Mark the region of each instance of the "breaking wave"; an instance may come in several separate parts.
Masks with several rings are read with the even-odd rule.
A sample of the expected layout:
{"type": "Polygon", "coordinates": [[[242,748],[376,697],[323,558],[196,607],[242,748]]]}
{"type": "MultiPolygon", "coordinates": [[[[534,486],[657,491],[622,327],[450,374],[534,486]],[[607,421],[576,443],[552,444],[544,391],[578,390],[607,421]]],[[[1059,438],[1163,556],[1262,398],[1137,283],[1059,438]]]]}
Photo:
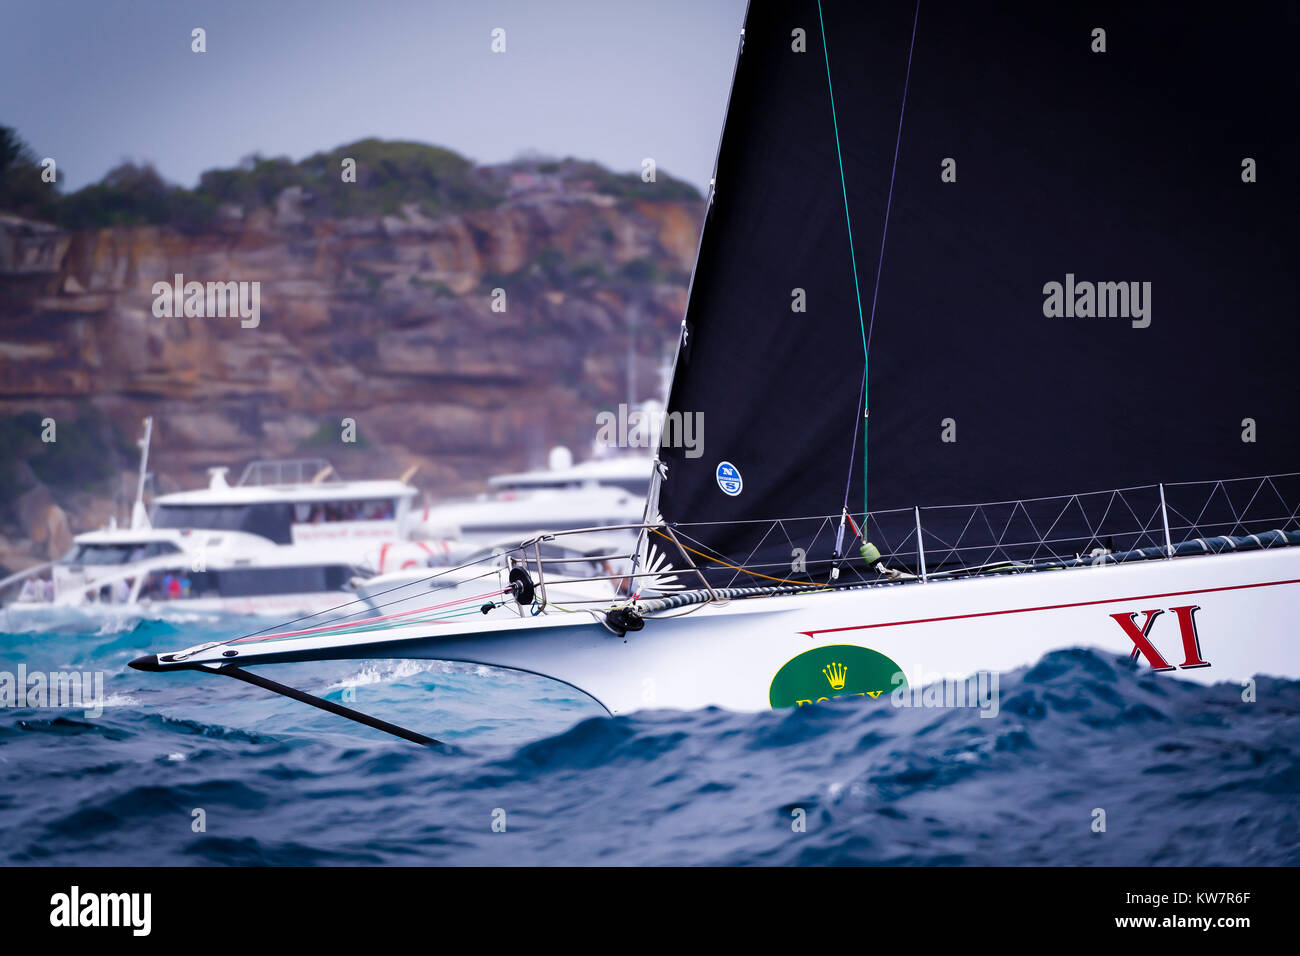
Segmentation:
{"type": "Polygon", "coordinates": [[[1149,671],[1120,658],[1079,649],[1049,653],[1033,666],[1000,675],[1000,712],[989,719],[975,709],[898,708],[863,698],[764,714],[656,711],[609,719],[570,689],[538,678],[458,665],[399,662],[292,665],[277,672],[287,682],[438,736],[449,744],[427,751],[239,684],[194,674],[143,675],[124,666],[135,655],[215,638],[231,628],[144,620],[125,628],[0,634],[0,671],[74,669],[103,672],[107,708],[96,718],[73,709],[0,710],[0,861],[12,864],[329,864],[928,864],[1239,865],[1300,863],[1300,683],[1260,677],[1251,703],[1238,685],[1201,686],[1149,671]]]}

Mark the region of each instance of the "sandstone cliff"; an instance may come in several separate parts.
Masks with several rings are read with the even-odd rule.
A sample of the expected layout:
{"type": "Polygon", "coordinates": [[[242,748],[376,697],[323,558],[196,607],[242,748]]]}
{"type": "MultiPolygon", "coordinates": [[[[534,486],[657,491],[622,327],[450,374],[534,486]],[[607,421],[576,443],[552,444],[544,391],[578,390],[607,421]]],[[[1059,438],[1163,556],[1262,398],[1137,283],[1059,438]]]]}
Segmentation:
{"type": "Polygon", "coordinates": [[[301,185],[286,185],[264,203],[224,201],[207,223],[159,223],[63,230],[64,247],[49,268],[0,275],[0,427],[10,461],[0,468],[0,563],[12,569],[53,554],[76,532],[123,514],[133,489],[134,439],[145,414],[156,418],[152,470],[157,491],[202,485],[206,468],[264,457],[328,456],[345,477],[389,477],[419,463],[416,483],[434,497],[465,493],[490,473],[539,465],[550,445],[563,442],[584,455],[595,433],[595,413],[627,399],[628,342],[634,341],[641,399],[658,391],[656,370],[674,344],[703,210],[699,198],[663,198],[649,182],[602,189],[589,164],[528,162],[470,171],[485,193],[463,207],[400,199],[359,215],[339,215],[301,185]],[[180,273],[188,280],[260,282],[260,326],[244,329],[237,318],[156,318],[153,286],[180,273]],[[339,441],[344,417],[357,422],[357,443],[339,441]],[[58,442],[40,442],[40,422],[56,421],[58,442]],[[494,289],[505,292],[505,311],[493,311],[494,289]]]}

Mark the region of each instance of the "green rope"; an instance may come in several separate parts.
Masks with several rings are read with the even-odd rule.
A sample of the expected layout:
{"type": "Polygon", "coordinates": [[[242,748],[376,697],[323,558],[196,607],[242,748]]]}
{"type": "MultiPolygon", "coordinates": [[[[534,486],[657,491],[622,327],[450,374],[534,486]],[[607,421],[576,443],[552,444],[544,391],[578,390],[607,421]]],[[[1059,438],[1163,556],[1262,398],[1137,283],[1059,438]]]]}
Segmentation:
{"type": "Polygon", "coordinates": [[[869,366],[867,336],[858,278],[844,168],[836,115],[821,1],[818,0],[818,10],[827,76],[835,140],[844,204],[854,285],[862,340],[864,360],[863,401],[864,406],[863,429],[863,502],[864,524],[863,533],[865,538],[868,511],[867,502],[867,439],[868,419],[864,411],[869,407],[867,396],[869,366]]]}

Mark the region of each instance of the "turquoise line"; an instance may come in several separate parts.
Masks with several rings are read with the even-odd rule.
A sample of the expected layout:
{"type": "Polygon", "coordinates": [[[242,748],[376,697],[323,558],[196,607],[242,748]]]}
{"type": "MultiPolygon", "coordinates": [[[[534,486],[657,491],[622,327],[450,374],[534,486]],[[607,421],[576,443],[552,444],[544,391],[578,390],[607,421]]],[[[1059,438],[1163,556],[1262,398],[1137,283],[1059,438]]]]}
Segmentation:
{"type": "MultiPolygon", "coordinates": [[[[863,404],[865,409],[870,407],[867,392],[869,363],[865,324],[862,307],[854,247],[846,183],[833,92],[822,10],[821,0],[818,0],[819,20],[826,68],[834,134],[844,203],[856,300],[863,346],[864,364],[863,404]]],[[[867,498],[867,437],[868,419],[863,415],[863,470],[864,486],[863,490],[864,514],[863,541],[866,542],[867,498]]]]}
{"type": "MultiPolygon", "coordinates": [[[[347,637],[352,635],[386,630],[409,625],[432,623],[439,623],[456,617],[480,613],[482,609],[478,606],[464,610],[431,616],[423,616],[404,621],[376,623],[349,629],[341,629],[325,636],[331,637],[347,637]]],[[[256,644],[271,643],[295,639],[303,635],[291,635],[284,637],[272,636],[255,642],[256,644]]]]}

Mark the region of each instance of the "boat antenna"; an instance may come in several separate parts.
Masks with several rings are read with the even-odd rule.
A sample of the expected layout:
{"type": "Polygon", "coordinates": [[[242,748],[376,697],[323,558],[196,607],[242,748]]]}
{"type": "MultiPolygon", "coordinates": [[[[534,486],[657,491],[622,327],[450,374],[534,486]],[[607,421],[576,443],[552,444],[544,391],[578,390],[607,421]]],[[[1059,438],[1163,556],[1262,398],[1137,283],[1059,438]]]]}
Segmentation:
{"type": "Polygon", "coordinates": [[[143,503],[144,490],[147,477],[148,460],[153,422],[152,416],[148,416],[143,420],[144,428],[144,434],[137,444],[141,450],[141,456],[137,486],[137,491],[133,505],[130,527],[135,530],[150,527],[148,516],[143,503]]]}

